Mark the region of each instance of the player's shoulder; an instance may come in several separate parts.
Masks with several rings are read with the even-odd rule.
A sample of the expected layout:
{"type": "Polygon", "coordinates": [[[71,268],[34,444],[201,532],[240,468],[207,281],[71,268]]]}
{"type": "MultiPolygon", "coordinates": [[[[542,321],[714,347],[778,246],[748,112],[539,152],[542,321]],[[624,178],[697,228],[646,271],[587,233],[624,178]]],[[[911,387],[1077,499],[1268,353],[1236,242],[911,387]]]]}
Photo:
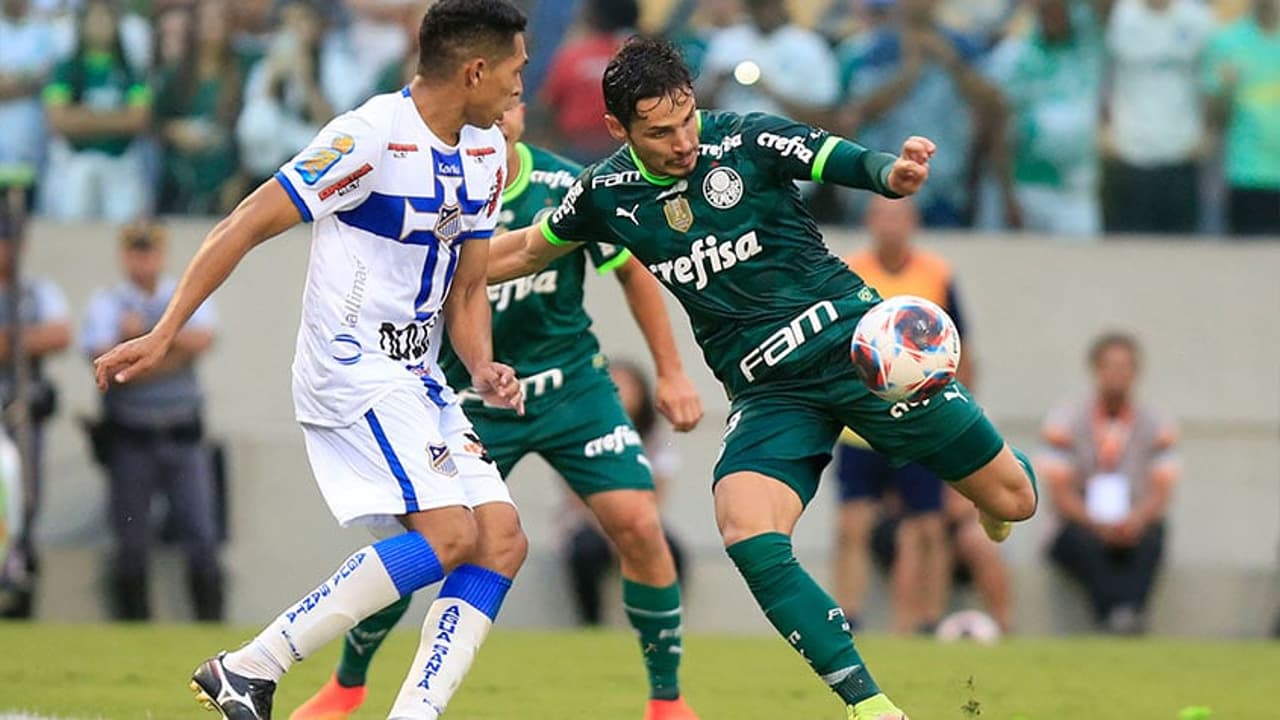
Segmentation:
{"type": "Polygon", "coordinates": [[[460,145],[470,149],[480,148],[492,150],[494,154],[502,154],[505,158],[505,139],[500,129],[495,125],[484,127],[469,125],[464,125],[460,134],[460,145]]]}
{"type": "Polygon", "coordinates": [[[335,117],[331,125],[340,125],[352,132],[364,135],[389,134],[393,127],[404,104],[404,95],[400,92],[375,95],[357,107],[335,117]]]}

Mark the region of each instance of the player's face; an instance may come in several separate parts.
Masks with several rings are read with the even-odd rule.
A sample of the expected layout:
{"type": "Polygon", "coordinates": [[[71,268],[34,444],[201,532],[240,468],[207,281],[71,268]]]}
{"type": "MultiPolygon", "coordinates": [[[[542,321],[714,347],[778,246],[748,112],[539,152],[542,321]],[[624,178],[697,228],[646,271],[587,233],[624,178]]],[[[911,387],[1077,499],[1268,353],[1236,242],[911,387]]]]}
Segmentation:
{"type": "Polygon", "coordinates": [[[1105,397],[1114,398],[1128,397],[1137,375],[1137,360],[1129,348],[1122,345],[1113,345],[1106,348],[1099,354],[1094,368],[1095,380],[1099,393],[1105,397]]]}
{"type": "Polygon", "coordinates": [[[506,111],[501,117],[497,123],[509,145],[513,145],[522,138],[525,127],[525,104],[521,102],[514,107],[506,111]]]}
{"type": "Polygon", "coordinates": [[[638,100],[630,127],[624,128],[614,115],[606,115],[606,123],[612,136],[619,141],[627,141],[648,170],[656,174],[673,177],[683,177],[693,173],[699,157],[699,140],[696,102],[691,89],[673,95],[638,100]]]}
{"type": "Polygon", "coordinates": [[[513,52],[495,61],[478,60],[466,69],[468,87],[471,92],[471,110],[468,114],[468,122],[479,127],[493,126],[507,111],[519,104],[523,89],[523,71],[528,62],[528,58],[523,34],[519,33],[514,36],[513,52]]]}

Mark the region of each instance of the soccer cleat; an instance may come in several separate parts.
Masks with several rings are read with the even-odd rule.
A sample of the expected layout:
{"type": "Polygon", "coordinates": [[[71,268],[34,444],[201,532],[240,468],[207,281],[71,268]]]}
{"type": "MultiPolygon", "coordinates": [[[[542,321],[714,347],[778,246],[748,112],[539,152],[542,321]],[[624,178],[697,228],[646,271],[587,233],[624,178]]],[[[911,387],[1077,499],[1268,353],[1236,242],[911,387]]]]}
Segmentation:
{"type": "Polygon", "coordinates": [[[1009,537],[1013,528],[1013,523],[1009,521],[998,520],[979,510],[979,521],[984,531],[991,540],[997,543],[1001,543],[1009,537]]]}
{"type": "Polygon", "coordinates": [[[644,716],[645,720],[698,720],[698,715],[685,703],[684,698],[680,697],[674,700],[668,700],[650,699],[644,716]]]}
{"type": "Polygon", "coordinates": [[[909,720],[904,712],[897,707],[882,693],[866,699],[853,706],[847,708],[848,720],[909,720]]]}
{"type": "Polygon", "coordinates": [[[222,661],[227,653],[223,652],[204,663],[194,671],[189,687],[196,695],[196,701],[207,710],[219,712],[225,720],[270,720],[276,683],[268,680],[239,675],[228,670],[222,661]]]}
{"type": "Polygon", "coordinates": [[[289,716],[289,720],[345,720],[364,703],[367,692],[366,686],[348,687],[339,684],[335,675],[314,695],[298,708],[289,716]]]}

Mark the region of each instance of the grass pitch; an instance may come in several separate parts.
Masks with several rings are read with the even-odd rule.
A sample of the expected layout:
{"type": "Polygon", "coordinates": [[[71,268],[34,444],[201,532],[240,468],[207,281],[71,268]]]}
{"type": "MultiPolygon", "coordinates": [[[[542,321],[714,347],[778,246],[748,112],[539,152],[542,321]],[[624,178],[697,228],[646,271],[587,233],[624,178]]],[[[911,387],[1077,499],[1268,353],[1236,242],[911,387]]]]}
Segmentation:
{"type": "MultiPolygon", "coordinates": [[[[1183,707],[1210,707],[1212,720],[1261,720],[1280,717],[1275,681],[1280,677],[1280,643],[1100,639],[1015,639],[994,647],[937,644],[929,640],[865,636],[858,644],[881,685],[916,720],[1177,720],[1183,707]]],[[[238,646],[250,633],[238,628],[182,626],[26,625],[0,623],[0,718],[19,716],[115,720],[210,718],[194,702],[186,686],[191,669],[215,650],[238,646]]],[[[522,632],[498,630],[491,637],[449,711],[450,720],[629,720],[641,717],[645,686],[635,640],[625,632],[522,632]]],[[[695,635],[688,636],[681,681],[687,698],[706,720],[844,720],[839,704],[780,639],[770,636],[731,637],[695,635]]],[[[369,701],[356,719],[384,718],[415,647],[416,633],[403,630],[392,635],[371,669],[369,701]]],[[[276,696],[276,719],[281,720],[329,676],[339,650],[337,642],[290,672],[276,696]]]]}

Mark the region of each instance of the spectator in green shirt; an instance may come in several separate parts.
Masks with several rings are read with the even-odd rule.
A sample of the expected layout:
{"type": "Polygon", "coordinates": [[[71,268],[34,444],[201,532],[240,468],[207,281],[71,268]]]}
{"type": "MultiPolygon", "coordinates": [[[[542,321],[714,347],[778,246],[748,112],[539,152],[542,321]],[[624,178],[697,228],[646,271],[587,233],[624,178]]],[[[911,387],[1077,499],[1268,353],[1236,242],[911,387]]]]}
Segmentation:
{"type": "Polygon", "coordinates": [[[1235,23],[1221,30],[1211,38],[1206,55],[1203,80],[1207,93],[1213,98],[1212,115],[1222,133],[1224,172],[1228,189],[1226,206],[1228,231],[1235,235],[1280,235],[1280,0],[1253,0],[1251,12],[1235,23]]]}
{"type": "Polygon", "coordinates": [[[158,74],[156,103],[157,129],[164,150],[158,210],[168,213],[199,214],[222,214],[238,199],[234,179],[237,163],[232,131],[240,110],[243,80],[241,71],[230,42],[228,9],[223,0],[201,0],[193,7],[178,7],[165,12],[160,19],[161,32],[179,33],[175,39],[177,56],[161,63],[158,74]]]}
{"type": "Polygon", "coordinates": [[[105,219],[115,222],[126,222],[151,210],[151,195],[142,156],[135,142],[150,127],[151,93],[147,85],[126,60],[119,33],[119,17],[109,0],[89,0],[77,17],[75,51],[55,68],[51,82],[42,93],[52,136],[42,206],[46,215],[65,220],[105,219]]]}

